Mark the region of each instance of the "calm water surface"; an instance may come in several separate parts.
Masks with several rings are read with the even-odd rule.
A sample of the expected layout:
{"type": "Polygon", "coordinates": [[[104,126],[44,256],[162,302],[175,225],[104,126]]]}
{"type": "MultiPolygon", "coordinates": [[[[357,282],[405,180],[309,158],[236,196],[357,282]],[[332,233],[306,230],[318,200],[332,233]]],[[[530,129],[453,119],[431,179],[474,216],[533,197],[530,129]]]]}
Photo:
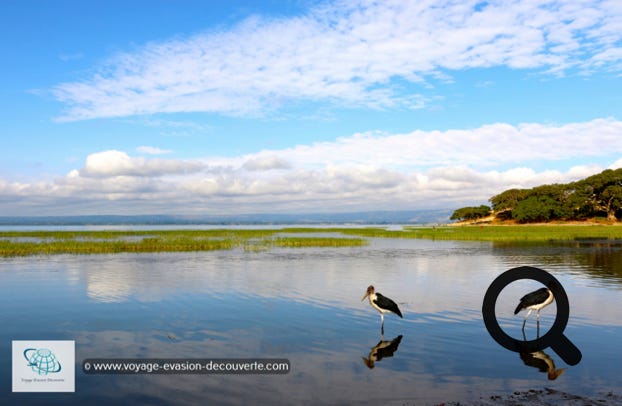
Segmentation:
{"type": "MultiPolygon", "coordinates": [[[[550,388],[590,396],[622,391],[622,307],[622,243],[598,241],[531,245],[415,240],[373,239],[367,248],[275,249],[263,252],[223,251],[212,252],[33,257],[0,260],[0,397],[19,404],[60,403],[194,404],[199,403],[238,404],[350,404],[354,403],[425,404],[478,399],[520,390],[550,388]],[[566,369],[555,381],[536,366],[537,360],[503,349],[487,334],[480,315],[483,296],[491,281],[506,270],[521,265],[537,266],[553,273],[564,286],[570,300],[571,316],[565,333],[584,354],[580,364],[568,367],[551,348],[535,356],[554,362],[556,370],[566,369]],[[85,375],[81,368],[83,358],[288,358],[292,366],[288,375],[85,375]],[[67,394],[43,394],[11,393],[11,340],[76,340],[76,393],[67,394]],[[361,299],[369,284],[398,303],[405,318],[388,315],[385,319],[385,334],[381,340],[379,314],[361,299]],[[373,361],[379,341],[388,348],[379,352],[382,359],[373,361]]],[[[539,287],[537,282],[522,280],[509,285],[498,298],[496,313],[502,328],[515,338],[521,338],[522,317],[512,315],[520,296],[539,287]]],[[[543,335],[556,317],[554,304],[542,311],[540,331],[543,335]]],[[[528,321],[526,333],[529,340],[537,335],[535,318],[528,321]]]]}

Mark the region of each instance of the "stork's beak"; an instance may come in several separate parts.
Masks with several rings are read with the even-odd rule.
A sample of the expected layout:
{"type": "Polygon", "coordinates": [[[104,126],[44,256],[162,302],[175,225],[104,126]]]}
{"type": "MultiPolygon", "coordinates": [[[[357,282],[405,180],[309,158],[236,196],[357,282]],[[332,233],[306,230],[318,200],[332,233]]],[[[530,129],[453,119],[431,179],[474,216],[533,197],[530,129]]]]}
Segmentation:
{"type": "Polygon", "coordinates": [[[364,296],[362,297],[361,301],[365,300],[369,295],[369,292],[366,292],[364,296]]]}

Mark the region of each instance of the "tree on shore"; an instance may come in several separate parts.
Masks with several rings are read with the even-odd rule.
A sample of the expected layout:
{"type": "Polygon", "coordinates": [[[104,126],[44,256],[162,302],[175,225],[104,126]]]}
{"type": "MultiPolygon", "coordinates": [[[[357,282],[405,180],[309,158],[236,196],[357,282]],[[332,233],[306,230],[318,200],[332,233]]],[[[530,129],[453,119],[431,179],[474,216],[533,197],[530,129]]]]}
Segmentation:
{"type": "Polygon", "coordinates": [[[585,196],[585,203],[592,212],[604,212],[609,220],[616,220],[616,212],[622,209],[622,169],[616,170],[606,170],[599,174],[587,178],[579,182],[579,186],[582,190],[582,196],[585,196]]]}
{"type": "Polygon", "coordinates": [[[451,220],[469,220],[473,221],[487,216],[491,214],[491,208],[486,205],[481,205],[477,207],[464,207],[455,211],[454,212],[451,217],[451,220]]]}
{"type": "MultiPolygon", "coordinates": [[[[604,216],[610,221],[617,221],[622,215],[622,168],[614,170],[609,169],[582,180],[565,184],[554,184],[542,185],[529,189],[509,189],[488,199],[492,204],[491,210],[495,217],[502,220],[513,219],[519,222],[535,222],[557,220],[582,220],[588,218],[604,216]]],[[[471,220],[480,217],[472,217],[478,215],[477,207],[465,207],[455,211],[451,218],[453,220],[471,220]]]]}
{"type": "Polygon", "coordinates": [[[512,217],[512,212],[521,200],[524,200],[528,195],[528,190],[524,189],[510,189],[490,198],[489,200],[492,204],[492,209],[496,215],[498,217],[502,219],[508,219],[512,217]]]}

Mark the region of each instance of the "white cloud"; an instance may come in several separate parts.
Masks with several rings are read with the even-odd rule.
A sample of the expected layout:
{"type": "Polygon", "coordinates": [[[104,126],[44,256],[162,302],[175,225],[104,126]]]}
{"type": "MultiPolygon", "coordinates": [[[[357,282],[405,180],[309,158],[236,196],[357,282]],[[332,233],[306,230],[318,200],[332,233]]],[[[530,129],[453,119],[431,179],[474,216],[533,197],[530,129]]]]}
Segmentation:
{"type": "Polygon", "coordinates": [[[302,145],[278,151],[263,151],[247,157],[248,160],[279,157],[290,162],[295,166],[321,167],[328,162],[337,165],[366,165],[371,163],[380,167],[403,168],[425,168],[433,166],[451,166],[458,164],[479,168],[494,167],[503,164],[559,160],[581,157],[597,157],[607,153],[613,154],[622,153],[622,121],[610,118],[562,125],[547,125],[531,123],[514,126],[503,123],[492,124],[466,130],[426,131],[419,130],[404,134],[362,133],[340,138],[332,142],[320,142],[310,145],[302,145]]]}
{"type": "Polygon", "coordinates": [[[296,17],[275,19],[252,17],[225,31],[211,31],[186,38],[147,44],[135,52],[119,53],[89,79],[59,84],[52,93],[68,107],[62,121],[168,112],[211,112],[235,115],[257,114],[296,100],[335,102],[346,105],[376,108],[422,108],[426,101],[421,94],[404,94],[393,79],[398,78],[414,83],[445,76],[448,71],[480,67],[505,66],[518,69],[533,68],[558,73],[577,68],[586,73],[596,69],[620,71],[621,67],[622,5],[619,1],[552,0],[544,2],[524,1],[492,1],[485,4],[477,1],[379,1],[336,1],[310,10],[307,14],[296,17]]]}
{"type": "Polygon", "coordinates": [[[97,176],[101,177],[122,176],[159,176],[167,174],[179,174],[195,172],[202,169],[203,165],[198,162],[176,160],[154,159],[148,159],[140,157],[131,157],[125,152],[114,150],[110,150],[92,154],[87,157],[84,168],[79,173],[84,176],[97,176]]]}
{"type": "Polygon", "coordinates": [[[245,169],[249,171],[263,171],[275,169],[288,169],[292,166],[287,160],[280,158],[276,156],[261,156],[263,157],[252,158],[246,161],[242,166],[245,169]]]}
{"type": "Polygon", "coordinates": [[[406,134],[357,134],[335,140],[279,150],[268,150],[236,157],[198,157],[192,160],[148,158],[132,156],[123,151],[109,150],[88,155],[82,168],[73,170],[51,182],[24,183],[0,181],[0,210],[8,214],[126,213],[131,214],[160,213],[213,213],[304,212],[419,209],[428,208],[449,208],[486,203],[491,196],[509,188],[526,188],[549,183],[564,183],[584,178],[608,167],[622,167],[622,122],[611,119],[598,119],[593,121],[555,126],[530,123],[517,126],[499,123],[468,130],[416,131],[406,134]],[[587,163],[576,165],[571,157],[587,163]]]}
{"type": "Polygon", "coordinates": [[[610,165],[608,169],[617,169],[622,168],[622,158],[621,158],[617,160],[611,165],[610,165]]]}
{"type": "Polygon", "coordinates": [[[168,154],[172,152],[172,150],[161,149],[161,148],[149,146],[140,146],[136,148],[137,152],[152,155],[157,155],[168,154]]]}

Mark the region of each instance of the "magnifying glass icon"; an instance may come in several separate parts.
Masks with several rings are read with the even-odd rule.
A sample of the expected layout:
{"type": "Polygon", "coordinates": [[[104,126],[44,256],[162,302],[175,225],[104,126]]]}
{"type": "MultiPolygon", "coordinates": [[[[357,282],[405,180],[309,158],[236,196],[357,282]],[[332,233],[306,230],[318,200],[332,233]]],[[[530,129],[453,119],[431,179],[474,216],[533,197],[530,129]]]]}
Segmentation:
{"type": "Polygon", "coordinates": [[[582,355],[580,351],[563,333],[569,318],[569,305],[568,298],[564,289],[559,281],[549,273],[541,269],[527,266],[523,266],[508,270],[496,278],[491,284],[485,294],[482,309],[483,319],[487,330],[494,340],[506,349],[517,352],[537,352],[549,347],[553,349],[565,363],[572,366],[580,362],[582,355]],[[497,320],[495,312],[496,302],[501,291],[509,284],[519,279],[532,279],[540,282],[549,288],[552,292],[556,301],[557,311],[556,317],[553,325],[545,335],[537,339],[529,341],[522,341],[515,339],[504,332],[497,320]]]}

